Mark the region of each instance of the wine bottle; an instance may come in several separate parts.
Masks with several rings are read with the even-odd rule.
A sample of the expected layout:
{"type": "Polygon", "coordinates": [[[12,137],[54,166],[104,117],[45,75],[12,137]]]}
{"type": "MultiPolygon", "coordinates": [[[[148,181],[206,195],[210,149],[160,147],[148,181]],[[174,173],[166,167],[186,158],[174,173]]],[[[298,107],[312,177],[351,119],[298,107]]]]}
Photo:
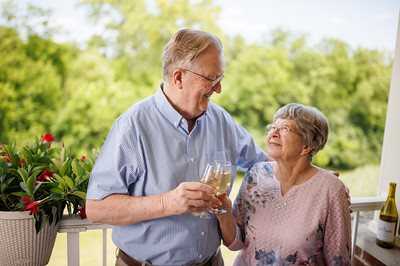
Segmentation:
{"type": "Polygon", "coordinates": [[[387,248],[393,248],[395,240],[395,231],[397,226],[398,218],[398,214],[395,201],[395,197],[396,183],[391,182],[389,185],[389,193],[387,198],[385,202],[380,211],[379,218],[377,224],[377,235],[376,242],[380,247],[387,248]]]}

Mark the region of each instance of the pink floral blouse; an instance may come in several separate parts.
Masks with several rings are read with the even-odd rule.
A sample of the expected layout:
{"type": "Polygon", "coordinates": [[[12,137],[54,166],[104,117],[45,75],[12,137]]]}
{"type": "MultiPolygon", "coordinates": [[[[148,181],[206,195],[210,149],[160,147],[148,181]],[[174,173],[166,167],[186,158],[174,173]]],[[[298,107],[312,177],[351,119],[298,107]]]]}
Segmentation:
{"type": "Polygon", "coordinates": [[[233,265],[350,265],[351,225],[348,197],[344,184],[335,176],[326,170],[320,169],[315,175],[305,182],[290,189],[286,194],[282,196],[279,182],[273,174],[271,162],[262,162],[255,165],[246,175],[235,203],[233,209],[238,225],[238,232],[236,240],[228,247],[233,250],[242,249],[233,265]]]}

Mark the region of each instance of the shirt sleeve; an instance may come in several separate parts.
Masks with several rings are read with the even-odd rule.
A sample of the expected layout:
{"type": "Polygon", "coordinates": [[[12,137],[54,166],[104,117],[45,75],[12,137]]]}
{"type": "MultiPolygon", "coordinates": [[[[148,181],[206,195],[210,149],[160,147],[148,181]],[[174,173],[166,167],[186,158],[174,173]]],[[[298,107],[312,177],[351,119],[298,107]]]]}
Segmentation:
{"type": "Polygon", "coordinates": [[[327,265],[350,265],[351,259],[350,246],[351,248],[351,220],[349,208],[348,194],[344,185],[340,183],[340,188],[332,193],[329,196],[329,203],[328,212],[324,235],[324,254],[327,265]]]}
{"type": "Polygon", "coordinates": [[[87,199],[102,199],[112,194],[129,194],[129,189],[137,180],[141,176],[142,172],[141,162],[138,150],[139,142],[134,130],[133,126],[130,126],[129,119],[125,117],[120,117],[114,124],[107,137],[97,158],[90,177],[87,193],[87,199]]]}
{"type": "Polygon", "coordinates": [[[267,156],[255,143],[251,136],[244,128],[240,126],[235,123],[237,143],[237,147],[238,157],[237,164],[241,169],[245,171],[251,168],[255,163],[267,160],[267,156]]]}

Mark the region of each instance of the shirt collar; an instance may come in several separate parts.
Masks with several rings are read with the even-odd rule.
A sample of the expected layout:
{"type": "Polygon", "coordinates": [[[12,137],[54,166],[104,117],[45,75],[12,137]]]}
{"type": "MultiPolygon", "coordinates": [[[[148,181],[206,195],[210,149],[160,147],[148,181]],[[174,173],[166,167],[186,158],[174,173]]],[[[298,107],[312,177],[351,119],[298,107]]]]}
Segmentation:
{"type": "MultiPolygon", "coordinates": [[[[180,113],[175,110],[168,100],[163,90],[163,84],[161,84],[155,95],[156,103],[156,104],[158,108],[165,117],[177,128],[178,128],[181,123],[181,122],[185,122],[187,121],[181,121],[185,119],[184,118],[180,113]]],[[[206,114],[207,116],[207,111],[197,118],[196,123],[200,123],[201,119],[202,121],[206,114]]]]}
{"type": "Polygon", "coordinates": [[[176,127],[178,127],[182,119],[184,119],[183,116],[176,111],[169,102],[166,96],[163,91],[163,85],[162,83],[160,87],[157,91],[155,95],[156,104],[161,113],[165,116],[167,120],[168,120],[176,127]]]}

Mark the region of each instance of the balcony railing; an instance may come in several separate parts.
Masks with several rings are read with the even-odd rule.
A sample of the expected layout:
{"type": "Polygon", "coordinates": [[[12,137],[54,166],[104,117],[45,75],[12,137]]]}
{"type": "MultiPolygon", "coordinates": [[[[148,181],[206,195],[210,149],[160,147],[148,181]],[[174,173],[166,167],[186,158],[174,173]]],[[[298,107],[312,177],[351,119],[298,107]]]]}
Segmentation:
{"type": "MultiPolygon", "coordinates": [[[[102,230],[102,262],[103,266],[106,266],[107,262],[107,232],[108,228],[111,228],[111,225],[97,224],[92,223],[87,220],[82,220],[77,217],[73,217],[65,216],[61,222],[58,231],[61,233],[67,233],[67,254],[68,266],[79,266],[80,262],[79,247],[79,233],[91,230],[102,230]]],[[[352,228],[352,252],[353,254],[357,238],[360,212],[379,210],[384,202],[384,198],[378,197],[358,197],[356,198],[352,198],[351,203],[351,208],[353,217],[352,228]]]]}

